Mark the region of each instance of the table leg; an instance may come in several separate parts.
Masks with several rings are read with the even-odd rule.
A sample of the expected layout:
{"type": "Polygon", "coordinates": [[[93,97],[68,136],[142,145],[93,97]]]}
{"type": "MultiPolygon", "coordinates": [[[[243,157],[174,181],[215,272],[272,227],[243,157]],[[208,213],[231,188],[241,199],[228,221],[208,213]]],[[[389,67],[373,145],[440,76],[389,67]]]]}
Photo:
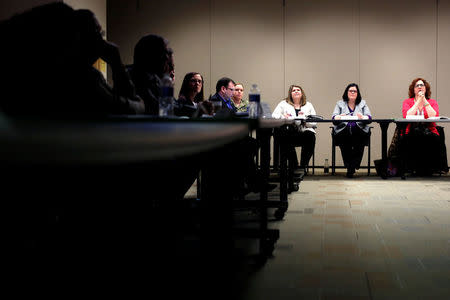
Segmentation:
{"type": "Polygon", "coordinates": [[[381,128],[382,138],[381,153],[382,151],[382,159],[385,160],[387,159],[387,132],[389,125],[390,122],[379,122],[380,128],[381,128]]]}
{"type": "Polygon", "coordinates": [[[280,206],[276,212],[275,217],[280,220],[283,219],[284,215],[287,210],[288,206],[288,178],[287,155],[287,148],[284,139],[280,139],[280,202],[280,206]]]}
{"type": "MultiPolygon", "coordinates": [[[[260,194],[259,208],[261,217],[259,227],[260,232],[259,251],[261,258],[264,258],[272,255],[272,252],[274,248],[274,245],[279,235],[278,230],[268,230],[268,209],[269,205],[268,196],[268,190],[263,189],[260,194]]],[[[257,138],[259,139],[261,147],[261,172],[265,182],[265,184],[269,184],[270,170],[270,141],[273,131],[272,127],[267,129],[261,129],[257,131],[257,138]]]]}

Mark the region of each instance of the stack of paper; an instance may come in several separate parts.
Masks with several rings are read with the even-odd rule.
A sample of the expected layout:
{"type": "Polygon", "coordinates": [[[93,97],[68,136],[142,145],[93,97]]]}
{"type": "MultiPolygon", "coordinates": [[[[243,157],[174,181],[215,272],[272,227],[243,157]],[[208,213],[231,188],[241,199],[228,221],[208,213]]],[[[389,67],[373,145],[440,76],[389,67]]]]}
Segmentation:
{"type": "Polygon", "coordinates": [[[437,117],[430,117],[427,119],[434,120],[448,120],[449,118],[445,116],[439,116],[437,117]]]}
{"type": "Polygon", "coordinates": [[[424,116],[422,115],[407,115],[405,119],[412,119],[416,120],[420,119],[424,119],[424,116]]]}
{"type": "Polygon", "coordinates": [[[348,115],[350,116],[341,116],[341,118],[339,119],[344,120],[358,120],[358,116],[352,116],[348,115]]]}

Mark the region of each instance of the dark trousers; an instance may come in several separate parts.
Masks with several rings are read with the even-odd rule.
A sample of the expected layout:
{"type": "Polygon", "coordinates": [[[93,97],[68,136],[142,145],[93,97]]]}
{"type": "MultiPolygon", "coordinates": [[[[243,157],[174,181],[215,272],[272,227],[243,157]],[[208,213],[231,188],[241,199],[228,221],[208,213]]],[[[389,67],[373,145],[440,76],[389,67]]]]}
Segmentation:
{"type": "Polygon", "coordinates": [[[287,136],[289,146],[287,149],[287,153],[289,164],[289,168],[293,169],[298,167],[298,160],[295,148],[301,146],[300,168],[306,168],[311,158],[314,151],[316,138],[314,133],[308,130],[308,131],[292,133],[287,136]]]}
{"type": "Polygon", "coordinates": [[[357,126],[353,127],[346,126],[344,130],[341,131],[334,136],[336,146],[337,144],[340,148],[344,164],[347,169],[352,170],[359,169],[363,155],[364,150],[364,146],[367,145],[369,134],[364,131],[357,126]]]}
{"type": "Polygon", "coordinates": [[[294,179],[294,170],[299,167],[298,160],[295,147],[302,147],[301,151],[300,164],[300,168],[306,168],[314,151],[316,138],[314,133],[308,130],[303,132],[298,131],[295,127],[287,126],[280,129],[276,134],[282,143],[286,145],[286,153],[288,161],[288,180],[292,186],[294,179]]]}
{"type": "Polygon", "coordinates": [[[400,154],[403,162],[401,168],[403,172],[411,172],[423,175],[430,174],[441,170],[441,157],[442,159],[441,151],[442,147],[441,145],[440,136],[432,133],[428,135],[416,135],[411,132],[407,135],[405,135],[401,138],[400,149],[400,154]]]}

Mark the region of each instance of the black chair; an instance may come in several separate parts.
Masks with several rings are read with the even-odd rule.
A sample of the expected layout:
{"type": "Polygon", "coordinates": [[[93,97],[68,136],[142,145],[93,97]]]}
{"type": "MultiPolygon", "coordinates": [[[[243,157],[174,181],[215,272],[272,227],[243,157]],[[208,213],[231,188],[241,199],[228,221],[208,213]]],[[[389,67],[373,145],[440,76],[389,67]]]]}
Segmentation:
{"type": "MultiPolygon", "coordinates": [[[[335,169],[337,168],[336,163],[336,147],[340,145],[336,142],[334,132],[334,127],[330,125],[331,130],[332,144],[332,156],[331,167],[332,171],[331,174],[335,176],[335,169]]],[[[368,171],[367,174],[369,177],[370,173],[371,165],[370,161],[371,147],[370,148],[371,142],[371,130],[374,126],[369,126],[369,132],[367,142],[365,145],[368,149],[368,154],[367,167],[368,171]]]]}

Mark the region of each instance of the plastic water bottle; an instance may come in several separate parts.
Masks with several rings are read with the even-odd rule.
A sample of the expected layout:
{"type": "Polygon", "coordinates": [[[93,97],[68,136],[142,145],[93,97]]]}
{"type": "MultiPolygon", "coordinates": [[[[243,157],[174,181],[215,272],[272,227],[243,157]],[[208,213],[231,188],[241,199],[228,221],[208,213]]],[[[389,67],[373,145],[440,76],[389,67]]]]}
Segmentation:
{"type": "Polygon", "coordinates": [[[165,117],[168,116],[172,116],[173,114],[174,103],[173,90],[173,82],[169,75],[170,74],[165,74],[162,80],[161,91],[161,96],[159,99],[159,116],[165,117]]]}
{"type": "Polygon", "coordinates": [[[329,173],[329,164],[328,159],[325,159],[324,166],[324,173],[327,174],[329,173]]]}
{"type": "Polygon", "coordinates": [[[257,85],[258,84],[252,84],[252,88],[249,92],[249,118],[257,118],[259,117],[261,112],[260,103],[260,91],[257,85]]]}

